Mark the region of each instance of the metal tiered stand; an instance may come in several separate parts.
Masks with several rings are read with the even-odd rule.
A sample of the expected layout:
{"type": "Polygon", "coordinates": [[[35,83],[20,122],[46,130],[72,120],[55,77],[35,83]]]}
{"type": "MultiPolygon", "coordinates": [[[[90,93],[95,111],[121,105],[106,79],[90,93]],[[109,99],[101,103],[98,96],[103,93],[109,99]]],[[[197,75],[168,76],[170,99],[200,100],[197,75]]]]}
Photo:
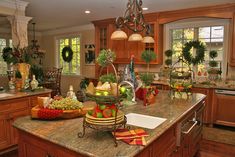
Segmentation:
{"type": "MultiPolygon", "coordinates": [[[[115,104],[116,108],[117,108],[115,111],[115,117],[107,118],[97,118],[93,117],[88,114],[85,115],[83,119],[83,131],[78,133],[78,137],[82,138],[85,134],[86,128],[90,128],[95,130],[98,131],[109,131],[113,132],[115,145],[116,146],[118,145],[115,137],[116,133],[116,129],[124,127],[125,129],[127,120],[125,115],[119,110],[120,108],[120,100],[122,96],[120,94],[119,96],[118,85],[118,81],[117,82],[117,95],[113,96],[115,95],[104,96],[94,95],[86,93],[87,98],[90,100],[94,101],[98,104],[103,104],[110,105],[115,104]]],[[[117,72],[113,64],[111,62],[110,64],[114,71],[116,78],[117,81],[118,79],[117,76],[117,72]]],[[[102,68],[100,74],[102,73],[103,67],[102,68]]]]}
{"type": "Polygon", "coordinates": [[[170,73],[170,78],[171,96],[174,98],[183,98],[184,96],[185,95],[187,99],[190,94],[191,96],[192,82],[192,76],[193,72],[190,67],[190,65],[182,58],[184,57],[179,57],[179,59],[172,67],[172,69],[170,73]]]}

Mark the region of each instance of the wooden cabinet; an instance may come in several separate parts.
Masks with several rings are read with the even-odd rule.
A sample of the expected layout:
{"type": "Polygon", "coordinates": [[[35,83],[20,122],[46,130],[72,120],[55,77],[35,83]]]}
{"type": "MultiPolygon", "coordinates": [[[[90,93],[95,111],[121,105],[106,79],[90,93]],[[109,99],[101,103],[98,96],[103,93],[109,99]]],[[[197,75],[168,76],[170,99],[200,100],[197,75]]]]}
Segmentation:
{"type": "Polygon", "coordinates": [[[4,100],[0,102],[1,103],[0,108],[0,153],[1,151],[1,150],[8,149],[9,147],[17,145],[18,141],[18,132],[12,125],[15,119],[16,119],[19,117],[29,115],[30,111],[33,105],[30,104],[37,104],[37,97],[40,96],[50,96],[50,93],[44,93],[46,94],[41,94],[30,97],[16,98],[17,99],[4,100]]]}
{"type": "Polygon", "coordinates": [[[16,144],[17,144],[17,142],[18,138],[16,129],[12,127],[12,124],[16,118],[20,116],[24,116],[29,114],[29,107],[28,109],[29,103],[29,99],[27,98],[21,98],[19,99],[2,101],[0,107],[0,126],[1,124],[0,131],[0,150],[5,149],[16,144]]]}
{"type": "Polygon", "coordinates": [[[212,100],[214,89],[206,88],[201,88],[193,87],[192,92],[194,93],[198,93],[205,94],[207,96],[205,100],[205,106],[204,113],[203,122],[206,124],[212,124],[212,100]]]}
{"type": "Polygon", "coordinates": [[[9,146],[10,146],[11,143],[10,138],[10,134],[9,129],[10,131],[10,126],[8,114],[4,114],[0,113],[0,150],[5,148],[9,146]]]}
{"type": "Polygon", "coordinates": [[[19,143],[19,156],[22,157],[82,157],[82,155],[80,155],[72,151],[70,151],[62,147],[46,141],[32,135],[26,133],[22,131],[19,131],[20,136],[19,143]]]}
{"type": "Polygon", "coordinates": [[[222,125],[235,127],[235,96],[230,95],[216,94],[215,94],[213,107],[213,116],[214,124],[217,124],[222,125]]]}

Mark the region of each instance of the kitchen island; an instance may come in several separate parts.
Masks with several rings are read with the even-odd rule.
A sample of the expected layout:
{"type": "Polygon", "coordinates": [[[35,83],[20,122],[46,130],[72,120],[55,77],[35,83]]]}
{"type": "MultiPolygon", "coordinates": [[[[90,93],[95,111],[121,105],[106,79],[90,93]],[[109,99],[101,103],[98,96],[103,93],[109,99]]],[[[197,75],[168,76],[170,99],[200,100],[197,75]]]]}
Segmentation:
{"type": "Polygon", "coordinates": [[[18,137],[16,129],[12,127],[12,124],[16,118],[18,118],[22,116],[30,115],[30,111],[33,106],[37,105],[37,97],[40,96],[50,96],[51,92],[51,90],[47,89],[37,89],[39,90],[23,92],[17,91],[8,91],[0,92],[0,154],[2,151],[6,152],[11,149],[17,145],[18,137]]]}
{"type": "MultiPolygon", "coordinates": [[[[201,94],[192,94],[187,100],[179,99],[170,99],[168,91],[161,91],[156,97],[156,103],[145,107],[142,102],[139,102],[135,105],[122,108],[125,114],[130,113],[135,113],[165,118],[168,119],[155,129],[143,129],[150,135],[146,137],[147,143],[146,147],[140,146],[131,146],[118,140],[118,147],[115,147],[112,135],[110,132],[97,132],[91,129],[86,129],[86,135],[82,138],[78,138],[78,132],[82,131],[83,118],[78,118],[67,120],[44,121],[32,119],[28,116],[17,119],[14,123],[14,126],[18,129],[20,137],[19,140],[19,157],[35,157],[39,156],[58,157],[91,156],[102,157],[118,157],[141,156],[147,157],[150,156],[179,156],[183,157],[183,155],[188,156],[194,155],[198,150],[201,137],[202,121],[202,117],[205,95],[201,94]]],[[[137,127],[131,126],[132,129],[137,127]]]]}

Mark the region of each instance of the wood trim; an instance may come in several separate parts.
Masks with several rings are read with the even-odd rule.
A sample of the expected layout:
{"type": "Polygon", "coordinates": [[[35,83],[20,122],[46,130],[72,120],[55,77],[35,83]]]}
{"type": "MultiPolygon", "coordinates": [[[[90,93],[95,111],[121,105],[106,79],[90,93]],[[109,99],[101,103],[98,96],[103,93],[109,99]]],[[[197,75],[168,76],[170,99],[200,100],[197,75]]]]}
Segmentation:
{"type": "Polygon", "coordinates": [[[233,14],[235,7],[235,3],[230,3],[232,4],[219,5],[202,7],[192,8],[183,9],[179,10],[171,11],[160,12],[159,15],[159,23],[162,24],[171,22],[182,19],[196,17],[203,17],[222,18],[233,18],[233,14]]]}
{"type": "Polygon", "coordinates": [[[230,43],[231,41],[230,45],[232,46],[229,47],[230,51],[230,55],[229,59],[230,57],[229,63],[231,66],[235,66],[235,12],[234,12],[232,20],[230,27],[232,36],[230,36],[230,43]]]}

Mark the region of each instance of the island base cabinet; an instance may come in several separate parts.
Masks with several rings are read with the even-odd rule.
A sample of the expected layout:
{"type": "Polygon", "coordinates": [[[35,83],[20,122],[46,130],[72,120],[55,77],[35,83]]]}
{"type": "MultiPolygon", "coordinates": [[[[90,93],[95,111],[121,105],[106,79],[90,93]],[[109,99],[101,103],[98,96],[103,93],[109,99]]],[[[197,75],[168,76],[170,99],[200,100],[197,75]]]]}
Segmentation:
{"type": "Polygon", "coordinates": [[[9,134],[10,124],[8,119],[8,115],[6,114],[2,114],[4,115],[0,115],[0,150],[5,148],[9,146],[10,146],[11,143],[10,138],[10,132],[9,134]]]}
{"type": "Polygon", "coordinates": [[[19,157],[83,157],[83,156],[79,154],[72,151],[66,149],[60,146],[54,144],[32,135],[19,130],[19,143],[18,141],[19,148],[18,146],[19,153],[19,157]]]}

